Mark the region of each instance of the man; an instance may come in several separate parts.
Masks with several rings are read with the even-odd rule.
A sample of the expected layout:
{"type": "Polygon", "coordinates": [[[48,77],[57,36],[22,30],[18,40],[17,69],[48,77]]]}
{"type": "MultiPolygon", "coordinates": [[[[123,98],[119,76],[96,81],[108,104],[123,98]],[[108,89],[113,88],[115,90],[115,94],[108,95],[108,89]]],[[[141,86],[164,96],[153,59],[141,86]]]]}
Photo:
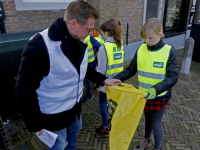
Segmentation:
{"type": "Polygon", "coordinates": [[[82,42],[94,28],[95,19],[99,18],[96,11],[93,7],[83,0],[77,0],[70,3],[67,8],[64,15],[64,19],[61,18],[56,20],[49,28],[30,38],[23,51],[16,87],[16,95],[20,109],[25,119],[26,126],[30,132],[38,132],[40,136],[44,129],[51,131],[59,135],[58,136],[54,145],[50,150],[76,150],[76,145],[77,137],[82,125],[81,116],[81,105],[80,101],[83,91],[83,80],[85,76],[92,81],[101,85],[113,85],[121,82],[117,79],[108,79],[103,75],[88,67],[86,45],[82,42]]]}

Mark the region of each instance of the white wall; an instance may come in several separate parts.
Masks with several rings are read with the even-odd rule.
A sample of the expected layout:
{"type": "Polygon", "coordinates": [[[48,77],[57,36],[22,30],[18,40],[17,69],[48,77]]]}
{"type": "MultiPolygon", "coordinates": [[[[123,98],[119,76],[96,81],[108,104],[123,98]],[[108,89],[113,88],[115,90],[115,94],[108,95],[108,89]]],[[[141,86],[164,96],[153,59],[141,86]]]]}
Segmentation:
{"type": "Polygon", "coordinates": [[[66,8],[70,2],[75,1],[73,0],[67,0],[64,2],[61,0],[57,2],[49,0],[37,0],[37,2],[32,2],[35,0],[29,0],[31,1],[25,0],[27,1],[19,0],[15,0],[16,8],[17,11],[22,10],[53,10],[66,9],[66,8]]]}

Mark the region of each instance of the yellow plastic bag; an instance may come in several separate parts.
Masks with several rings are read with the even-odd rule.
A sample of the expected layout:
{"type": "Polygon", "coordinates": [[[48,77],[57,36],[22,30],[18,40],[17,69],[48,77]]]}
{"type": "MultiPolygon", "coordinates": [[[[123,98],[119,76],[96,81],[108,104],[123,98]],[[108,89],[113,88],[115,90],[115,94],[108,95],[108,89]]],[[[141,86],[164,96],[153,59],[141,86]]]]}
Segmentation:
{"type": "MultiPolygon", "coordinates": [[[[111,122],[111,130],[109,136],[109,144],[110,150],[127,150],[129,146],[133,136],[143,112],[144,106],[146,102],[147,101],[143,98],[146,96],[146,92],[140,90],[129,84],[123,83],[122,82],[121,86],[108,86],[106,90],[107,97],[108,101],[108,105],[111,102],[116,109],[115,110],[111,110],[110,113],[114,112],[111,122]]],[[[109,112],[109,107],[108,110],[109,112]]]]}

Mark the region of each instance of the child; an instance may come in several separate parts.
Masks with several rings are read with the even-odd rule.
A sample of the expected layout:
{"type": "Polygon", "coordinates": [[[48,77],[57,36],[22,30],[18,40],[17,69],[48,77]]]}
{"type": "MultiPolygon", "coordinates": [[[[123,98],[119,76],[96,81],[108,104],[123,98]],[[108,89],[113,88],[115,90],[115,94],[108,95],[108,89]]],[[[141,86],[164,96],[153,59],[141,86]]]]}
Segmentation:
{"type": "MultiPolygon", "coordinates": [[[[94,49],[98,50],[101,45],[100,44],[93,36],[89,34],[85,39],[84,42],[87,43],[88,47],[87,45],[88,57],[88,65],[89,67],[94,69],[96,68],[95,61],[94,49]]],[[[93,98],[92,94],[91,81],[86,78],[84,80],[84,85],[86,89],[86,95],[82,102],[84,103],[88,102],[93,98]]]]}
{"type": "Polygon", "coordinates": [[[94,29],[92,33],[93,36],[102,46],[104,42],[104,40],[100,33],[97,29],[94,29]]]}
{"type": "MultiPolygon", "coordinates": [[[[99,45],[103,45],[104,41],[104,40],[100,33],[97,29],[94,29],[92,33],[92,36],[101,44],[99,45]]],[[[97,61],[98,57],[98,50],[94,49],[95,55],[95,68],[96,68],[98,64],[98,59],[97,61]]],[[[100,91],[99,86],[97,83],[95,86],[95,90],[99,92],[100,91]]]]}
{"type": "Polygon", "coordinates": [[[168,45],[163,42],[163,27],[161,22],[156,18],[149,18],[141,29],[141,36],[145,43],[140,46],[135,54],[134,58],[129,65],[125,70],[114,77],[115,78],[124,81],[136,74],[138,72],[139,89],[147,91],[148,95],[146,97],[147,101],[144,109],[145,121],[145,133],[144,138],[141,143],[135,146],[134,150],[142,150],[151,145],[151,134],[153,130],[155,142],[154,149],[159,150],[161,149],[163,135],[162,130],[162,126],[161,124],[163,115],[170,98],[171,98],[171,88],[177,83],[178,79],[178,69],[176,56],[174,47],[168,45]]]}
{"type": "MultiPolygon", "coordinates": [[[[104,45],[99,48],[98,57],[98,61],[97,72],[99,72],[106,75],[108,78],[112,78],[117,74],[123,70],[124,54],[124,52],[122,48],[122,39],[121,37],[122,29],[120,21],[115,19],[110,19],[110,20],[103,23],[100,28],[102,30],[104,38],[106,39],[104,45]]],[[[102,125],[98,128],[96,129],[96,133],[99,135],[104,136],[108,136],[109,134],[108,121],[107,102],[106,94],[105,90],[105,86],[101,87],[100,88],[99,99],[99,103],[102,120],[102,125]]]]}

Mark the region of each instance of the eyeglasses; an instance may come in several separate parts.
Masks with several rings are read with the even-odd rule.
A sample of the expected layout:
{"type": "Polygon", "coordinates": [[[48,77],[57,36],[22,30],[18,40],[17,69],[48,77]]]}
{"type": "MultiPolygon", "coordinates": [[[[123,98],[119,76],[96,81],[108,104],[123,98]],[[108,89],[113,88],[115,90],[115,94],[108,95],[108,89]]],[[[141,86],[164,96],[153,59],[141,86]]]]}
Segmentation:
{"type": "Polygon", "coordinates": [[[88,35],[93,29],[94,31],[94,28],[89,28],[85,26],[87,25],[82,25],[77,19],[77,21],[80,25],[86,27],[84,28],[88,31],[88,35]]]}
{"type": "Polygon", "coordinates": [[[92,30],[93,31],[94,28],[87,28],[85,25],[85,28],[88,32],[89,34],[92,30]]]}

